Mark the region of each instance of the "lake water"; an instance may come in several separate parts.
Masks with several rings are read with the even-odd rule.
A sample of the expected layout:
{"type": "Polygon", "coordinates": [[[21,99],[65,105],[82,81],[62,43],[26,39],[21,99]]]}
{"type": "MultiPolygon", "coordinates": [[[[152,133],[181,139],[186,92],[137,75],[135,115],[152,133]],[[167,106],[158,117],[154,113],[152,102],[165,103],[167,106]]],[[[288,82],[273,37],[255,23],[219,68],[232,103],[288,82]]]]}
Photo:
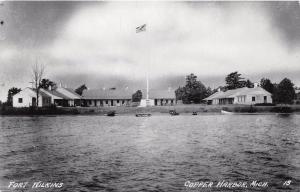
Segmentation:
{"type": "Polygon", "coordinates": [[[186,182],[209,181],[216,183],[223,180],[233,182],[242,181],[250,183],[251,181],[256,180],[268,182],[268,187],[239,188],[235,191],[299,191],[300,173],[300,115],[283,116],[271,115],[213,115],[187,115],[174,116],[160,115],[154,115],[150,117],[119,116],[114,117],[96,116],[54,116],[32,117],[0,117],[0,183],[3,191],[62,191],[76,192],[81,191],[224,191],[229,188],[190,188],[185,186],[186,182]],[[31,183],[39,181],[46,182],[63,182],[63,188],[41,189],[32,189],[30,185],[23,189],[6,189],[10,181],[31,183]],[[282,185],[286,181],[291,181],[290,185],[282,185]]]}

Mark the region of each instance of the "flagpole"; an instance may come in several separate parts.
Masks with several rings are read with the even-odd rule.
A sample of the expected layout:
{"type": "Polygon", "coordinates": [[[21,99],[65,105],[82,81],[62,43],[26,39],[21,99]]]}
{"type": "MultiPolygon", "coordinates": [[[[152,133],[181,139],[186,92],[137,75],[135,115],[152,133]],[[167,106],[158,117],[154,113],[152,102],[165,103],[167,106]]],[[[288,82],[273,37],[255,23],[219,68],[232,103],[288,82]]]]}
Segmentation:
{"type": "Polygon", "coordinates": [[[149,50],[148,54],[149,58],[148,56],[147,69],[147,75],[146,73],[147,79],[147,98],[146,96],[147,101],[147,105],[148,105],[149,99],[149,67],[151,63],[151,42],[149,41],[150,39],[150,35],[148,30],[146,35],[149,43],[149,50]]]}
{"type": "MultiPolygon", "coordinates": [[[[148,52],[148,55],[148,62],[147,59],[146,60],[146,99],[145,104],[146,106],[150,105],[149,100],[149,67],[151,60],[151,45],[148,52]]],[[[146,28],[147,24],[144,24],[138,27],[136,27],[136,33],[145,32],[146,30],[146,28]]],[[[149,44],[151,44],[151,42],[149,42],[150,38],[149,34],[146,34],[146,38],[144,38],[148,40],[149,44]]],[[[147,57],[145,57],[146,59],[147,57]]]]}
{"type": "MultiPolygon", "coordinates": [[[[149,82],[148,69],[147,71],[147,95],[146,99],[149,100],[149,82]]],[[[147,66],[147,68],[148,68],[148,67],[147,66]]]]}

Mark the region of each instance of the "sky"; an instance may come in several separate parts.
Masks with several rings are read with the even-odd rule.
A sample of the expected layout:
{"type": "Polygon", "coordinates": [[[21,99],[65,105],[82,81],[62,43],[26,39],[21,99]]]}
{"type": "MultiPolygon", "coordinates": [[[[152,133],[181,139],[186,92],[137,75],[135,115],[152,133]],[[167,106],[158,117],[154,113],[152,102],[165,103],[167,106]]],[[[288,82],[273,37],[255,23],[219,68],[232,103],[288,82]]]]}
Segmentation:
{"type": "Polygon", "coordinates": [[[30,86],[32,65],[37,62],[46,66],[45,77],[65,86],[75,88],[85,83],[89,88],[107,88],[111,87],[137,89],[145,88],[147,72],[150,79],[150,88],[175,88],[184,85],[186,74],[195,73],[205,85],[213,88],[225,84],[224,80],[226,75],[234,71],[240,72],[242,76],[254,82],[258,81],[263,77],[269,78],[274,82],[278,82],[285,77],[291,78],[295,85],[300,86],[300,4],[297,0],[293,2],[1,2],[0,7],[0,18],[4,23],[0,28],[0,100],[5,101],[8,89],[12,87],[24,88],[30,86]],[[135,28],[146,23],[146,32],[136,33],[135,28]]]}

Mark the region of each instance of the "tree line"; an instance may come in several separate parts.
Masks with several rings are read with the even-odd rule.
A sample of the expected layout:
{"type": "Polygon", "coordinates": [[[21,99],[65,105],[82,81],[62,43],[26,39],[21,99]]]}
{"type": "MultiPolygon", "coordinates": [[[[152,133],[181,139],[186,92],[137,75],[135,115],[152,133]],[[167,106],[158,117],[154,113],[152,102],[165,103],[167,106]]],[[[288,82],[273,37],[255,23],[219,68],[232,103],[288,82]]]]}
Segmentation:
{"type": "MultiPolygon", "coordinates": [[[[181,100],[185,104],[198,103],[202,103],[205,101],[203,99],[208,97],[218,91],[218,89],[225,91],[244,87],[253,88],[255,84],[248,79],[246,81],[245,78],[241,77],[241,74],[236,71],[229,74],[225,78],[225,86],[219,86],[218,88],[212,89],[210,87],[206,87],[200,80],[197,80],[197,76],[192,73],[186,76],[186,80],[185,85],[175,90],[176,100],[181,100]]],[[[272,94],[273,103],[278,104],[292,104],[295,97],[295,90],[294,85],[290,79],[285,78],[277,84],[278,83],[272,83],[270,79],[266,78],[262,78],[260,81],[260,86],[264,89],[272,94]]],[[[51,80],[47,79],[42,76],[44,69],[39,69],[35,66],[33,69],[33,80],[34,88],[38,93],[41,88],[46,89],[50,88],[54,91],[57,87],[57,84],[51,80]]],[[[11,87],[8,91],[7,101],[3,104],[8,106],[12,106],[12,100],[13,96],[21,91],[21,89],[16,87],[11,87]]],[[[132,97],[133,102],[139,102],[142,98],[142,94],[141,90],[139,90],[133,94],[132,97]]],[[[82,95],[83,91],[88,88],[84,84],[75,89],[76,94],[82,95]]]]}

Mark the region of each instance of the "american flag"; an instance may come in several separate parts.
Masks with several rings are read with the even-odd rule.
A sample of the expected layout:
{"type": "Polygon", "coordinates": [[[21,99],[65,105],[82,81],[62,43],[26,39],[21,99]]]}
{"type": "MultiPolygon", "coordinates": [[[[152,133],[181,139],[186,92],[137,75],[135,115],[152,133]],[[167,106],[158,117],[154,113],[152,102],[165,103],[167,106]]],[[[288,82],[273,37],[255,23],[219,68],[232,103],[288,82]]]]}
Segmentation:
{"type": "Polygon", "coordinates": [[[146,31],[146,24],[144,24],[138,27],[136,27],[136,33],[137,33],[141,32],[146,31]]]}

